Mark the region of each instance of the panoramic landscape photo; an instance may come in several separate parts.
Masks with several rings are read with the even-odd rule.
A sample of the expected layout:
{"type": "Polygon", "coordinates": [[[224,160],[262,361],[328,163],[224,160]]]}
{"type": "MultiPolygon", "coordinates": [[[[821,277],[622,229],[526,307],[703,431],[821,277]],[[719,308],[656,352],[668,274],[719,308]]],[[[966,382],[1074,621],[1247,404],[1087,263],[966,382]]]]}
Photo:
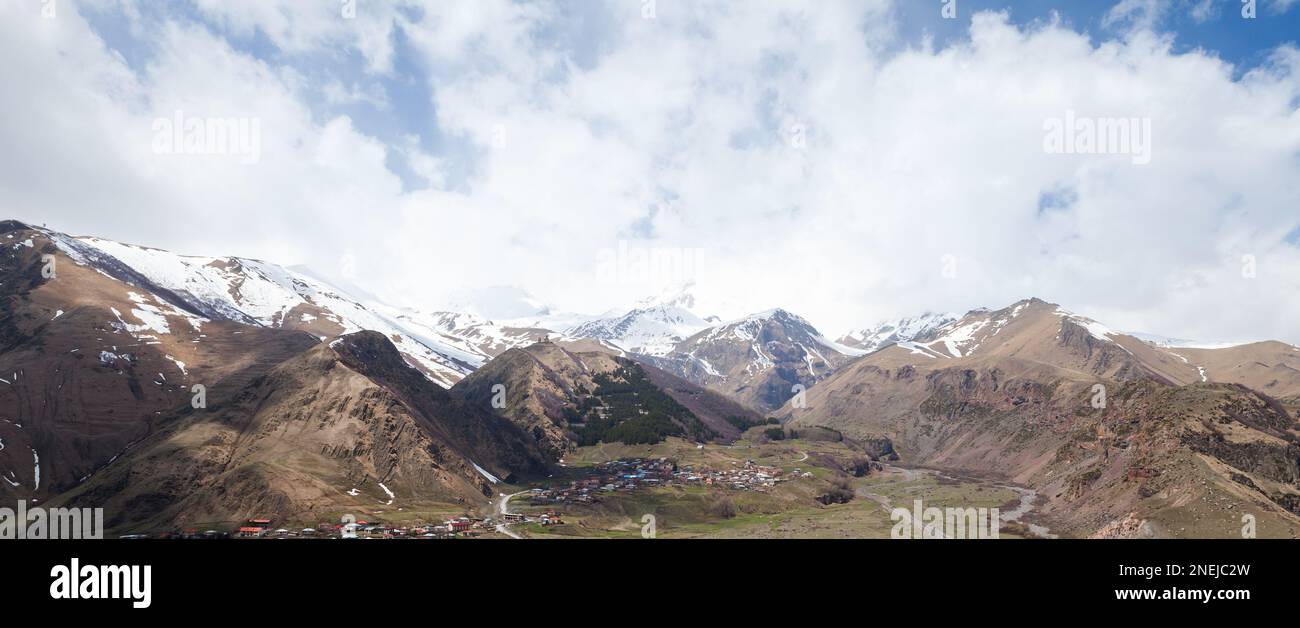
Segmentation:
{"type": "Polygon", "coordinates": [[[0,3],[0,141],[0,538],[337,539],[1294,539],[1300,528],[1300,1],[1112,0],[579,1],[34,0],[0,3]]]}

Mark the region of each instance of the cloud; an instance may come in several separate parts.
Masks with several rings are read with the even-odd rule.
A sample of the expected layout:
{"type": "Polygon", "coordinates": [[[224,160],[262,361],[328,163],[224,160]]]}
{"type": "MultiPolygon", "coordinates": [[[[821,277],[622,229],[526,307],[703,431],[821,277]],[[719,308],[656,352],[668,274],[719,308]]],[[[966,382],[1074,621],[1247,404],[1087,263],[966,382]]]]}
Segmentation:
{"type": "Polygon", "coordinates": [[[389,104],[387,96],[381,86],[375,85],[364,87],[355,84],[347,86],[336,80],[325,84],[321,92],[329,103],[335,105],[348,105],[360,103],[366,103],[380,110],[387,109],[389,104]]]}
{"type": "Polygon", "coordinates": [[[1272,12],[1279,15],[1287,13],[1291,8],[1297,4],[1300,0],[1273,0],[1269,4],[1272,12]]]}
{"type": "MultiPolygon", "coordinates": [[[[1138,27],[1119,41],[1095,41],[1056,22],[1019,27],[1001,13],[976,14],[966,40],[939,50],[894,45],[890,2],[658,2],[649,20],[638,2],[592,2],[579,21],[560,4],[484,0],[423,5],[361,2],[355,23],[286,2],[259,8],[200,2],[204,21],[163,20],[153,60],[141,71],[128,66],[71,10],[49,25],[26,9],[0,8],[0,49],[10,60],[0,78],[25,87],[0,95],[0,133],[18,148],[0,173],[0,188],[28,220],[46,216],[54,226],[199,253],[252,255],[331,271],[349,254],[362,283],[386,299],[436,309],[474,292],[509,294],[514,286],[565,310],[604,311],[692,280],[701,312],[731,317],[776,306],[791,308],[831,332],[928,309],[956,310],[1039,295],[1122,328],[1209,339],[1299,338],[1300,256],[1285,236],[1298,228],[1300,53],[1283,47],[1259,68],[1243,73],[1207,53],[1172,51],[1168,40],[1138,27]],[[384,141],[360,131],[357,120],[314,110],[307,94],[366,95],[372,82],[364,77],[319,78],[231,42],[256,31],[299,58],[335,54],[340,45],[362,54],[370,77],[391,77],[399,65],[422,68],[434,137],[406,134],[384,141]],[[160,158],[149,151],[150,123],[179,109],[193,116],[256,116],[262,123],[262,157],[253,167],[209,155],[160,158]],[[1136,165],[1131,154],[1045,153],[1045,125],[1067,119],[1095,124],[1134,120],[1150,124],[1150,164],[1136,165]],[[405,189],[391,165],[395,154],[429,187],[405,189]],[[1245,256],[1256,261],[1254,277],[1242,276],[1245,256]]],[[[1144,23],[1158,5],[1124,1],[1111,10],[1116,20],[1144,23]]]]}
{"type": "Polygon", "coordinates": [[[291,54],[318,53],[327,48],[350,48],[362,53],[372,71],[385,72],[391,69],[393,54],[392,38],[397,24],[401,18],[397,11],[399,4],[361,0],[346,0],[319,2],[303,2],[299,0],[258,0],[254,2],[231,2],[227,0],[194,0],[198,12],[212,23],[239,37],[250,38],[258,34],[265,36],[280,50],[291,54]]]}
{"type": "Polygon", "coordinates": [[[1165,14],[1173,5],[1172,0],[1121,0],[1107,11],[1103,18],[1103,26],[1112,27],[1127,25],[1136,30],[1151,30],[1163,19],[1165,14]]]}
{"type": "Polygon", "coordinates": [[[1218,14],[1218,9],[1213,0],[1197,0],[1196,4],[1192,5],[1190,12],[1192,19],[1198,23],[1203,23],[1217,16],[1218,14]]]}

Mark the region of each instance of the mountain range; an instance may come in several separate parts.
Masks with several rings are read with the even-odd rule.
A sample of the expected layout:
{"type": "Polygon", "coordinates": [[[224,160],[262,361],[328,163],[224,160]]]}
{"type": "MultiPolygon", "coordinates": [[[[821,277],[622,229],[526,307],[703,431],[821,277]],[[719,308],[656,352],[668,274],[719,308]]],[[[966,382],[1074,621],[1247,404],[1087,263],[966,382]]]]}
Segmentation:
{"type": "Polygon", "coordinates": [[[577,447],[608,441],[649,442],[669,436],[727,444],[772,417],[791,432],[822,432],[861,441],[888,442],[910,464],[1003,477],[1047,495],[1045,511],[1074,536],[1133,536],[1138,521],[1152,521],[1168,536],[1223,535],[1208,528],[1227,497],[1259,506],[1261,529],[1287,536],[1300,529],[1300,424],[1300,348],[1278,341],[1221,347],[1119,332],[1039,299],[960,314],[932,313],[881,323],[830,340],[799,315],[779,308],[729,321],[697,314],[688,290],[596,316],[544,315],[495,321],[464,310],[419,312],[385,304],[356,289],[343,289],[305,269],[234,257],[200,257],[0,221],[0,497],[107,506],[114,529],[157,529],[273,513],[283,517],[324,516],[362,503],[397,509],[452,503],[482,508],[498,483],[545,476],[577,447]]]}
{"type": "Polygon", "coordinates": [[[776,412],[793,429],[829,429],[855,438],[886,437],[910,463],[1008,478],[1049,496],[1044,511],[1072,534],[1100,536],[1229,536],[1241,526],[1239,504],[1253,504],[1260,528],[1275,536],[1294,536],[1300,507],[1300,426],[1295,419],[1300,397],[1300,348],[1274,341],[1221,349],[1176,349],[1148,343],[1040,300],[1029,299],[999,310],[975,310],[921,338],[896,343],[851,363],[811,389],[802,404],[788,404],[776,412]]]}

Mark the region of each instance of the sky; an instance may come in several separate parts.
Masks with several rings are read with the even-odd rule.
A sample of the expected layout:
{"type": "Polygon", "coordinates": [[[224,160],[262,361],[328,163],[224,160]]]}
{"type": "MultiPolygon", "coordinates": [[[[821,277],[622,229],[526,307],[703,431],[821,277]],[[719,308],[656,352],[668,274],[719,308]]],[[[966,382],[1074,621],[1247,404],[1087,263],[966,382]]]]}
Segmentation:
{"type": "Polygon", "coordinates": [[[1119,329],[1210,341],[1300,338],[1300,0],[945,1],[899,0],[718,2],[707,0],[456,1],[366,0],[25,0],[0,3],[0,143],[0,195],[6,216],[54,228],[201,255],[235,255],[307,267],[398,305],[427,310],[462,308],[499,318],[524,315],[541,303],[558,311],[599,313],[689,288],[698,313],[730,319],[780,306],[801,315],[832,336],[901,315],[1002,306],[1035,295],[1119,329]]]}

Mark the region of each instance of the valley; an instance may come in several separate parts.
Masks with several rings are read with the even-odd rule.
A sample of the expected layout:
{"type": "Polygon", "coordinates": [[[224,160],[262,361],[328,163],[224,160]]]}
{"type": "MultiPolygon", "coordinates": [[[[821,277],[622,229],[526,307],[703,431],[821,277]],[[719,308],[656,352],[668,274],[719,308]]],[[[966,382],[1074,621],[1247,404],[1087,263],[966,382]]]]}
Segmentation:
{"type": "Polygon", "coordinates": [[[754,467],[776,470],[777,481],[769,486],[745,487],[734,485],[705,486],[698,483],[595,489],[595,503],[530,499],[530,495],[544,495],[557,485],[554,479],[512,495],[511,511],[531,517],[532,522],[510,526],[523,538],[644,538],[649,534],[647,514],[654,517],[654,538],[889,538],[895,522],[890,517],[893,507],[911,508],[914,499],[923,499],[927,506],[1003,508],[1002,538],[1035,537],[1049,532],[1041,525],[1034,532],[1022,520],[1033,520],[1031,501],[1022,500],[1023,491],[996,481],[955,477],[932,470],[906,468],[883,463],[861,478],[842,469],[865,453],[845,443],[797,440],[761,443],[742,440],[730,445],[698,445],[676,438],[654,446],[603,445],[583,448],[567,460],[569,479],[561,479],[560,486],[583,480],[609,461],[668,460],[697,474],[754,467]],[[853,493],[846,503],[822,504],[817,498],[842,485],[853,493]],[[556,513],[565,523],[545,526],[535,522],[546,513],[556,513]]]}
{"type": "Polygon", "coordinates": [[[309,270],[238,258],[188,256],[91,237],[75,237],[6,220],[0,233],[0,497],[105,509],[112,534],[233,533],[249,520],[281,522],[284,531],[322,529],[347,515],[365,519],[371,536],[448,535],[550,537],[640,537],[647,524],[662,538],[888,538],[898,508],[999,509],[1002,537],[1238,537],[1294,538],[1300,530],[1300,348],[1276,341],[1222,346],[1126,334],[1037,298],[959,315],[929,313],[862,328],[833,341],[794,312],[775,309],[728,321],[694,313],[687,291],[639,303],[625,313],[586,317],[539,308],[537,315],[496,322],[474,313],[399,309],[332,284],[309,270]]]}

